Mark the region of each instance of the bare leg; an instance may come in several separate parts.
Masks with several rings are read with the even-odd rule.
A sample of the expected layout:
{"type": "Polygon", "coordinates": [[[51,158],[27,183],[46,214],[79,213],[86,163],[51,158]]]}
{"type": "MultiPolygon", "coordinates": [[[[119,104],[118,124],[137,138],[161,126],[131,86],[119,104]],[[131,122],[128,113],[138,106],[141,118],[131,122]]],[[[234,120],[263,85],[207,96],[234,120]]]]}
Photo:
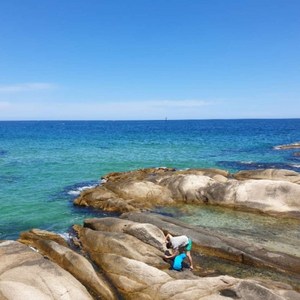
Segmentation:
{"type": "Polygon", "coordinates": [[[187,251],[186,254],[188,258],[190,265],[190,269],[193,270],[193,264],[191,255],[190,251],[187,251]]]}

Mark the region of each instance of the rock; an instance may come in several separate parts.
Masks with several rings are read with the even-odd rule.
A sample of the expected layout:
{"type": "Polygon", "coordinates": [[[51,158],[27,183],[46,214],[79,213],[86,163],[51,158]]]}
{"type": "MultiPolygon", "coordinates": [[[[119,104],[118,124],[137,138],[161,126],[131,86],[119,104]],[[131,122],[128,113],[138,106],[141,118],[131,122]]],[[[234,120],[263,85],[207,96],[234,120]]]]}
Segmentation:
{"type": "Polygon", "coordinates": [[[84,222],[84,227],[89,228],[93,230],[99,231],[114,232],[124,232],[128,226],[135,224],[136,224],[134,221],[126,220],[121,219],[112,217],[106,217],[104,218],[97,218],[85,219],[84,222]]]}
{"type": "Polygon", "coordinates": [[[125,180],[130,179],[138,181],[143,180],[146,178],[155,178],[153,177],[174,173],[176,170],[173,168],[157,167],[159,168],[150,168],[142,169],[126,172],[116,172],[110,173],[102,177],[103,180],[107,182],[117,182],[125,180]]]}
{"type": "Polygon", "coordinates": [[[261,285],[256,282],[249,280],[245,280],[240,282],[236,285],[235,290],[237,295],[240,299],[251,300],[283,300],[284,298],[280,295],[278,295],[278,292],[272,290],[261,285]]]}
{"type": "Polygon", "coordinates": [[[207,176],[191,174],[186,175],[175,175],[161,181],[160,184],[166,186],[171,192],[173,199],[177,201],[183,201],[190,204],[193,203],[203,203],[208,202],[203,192],[208,186],[212,185],[215,181],[211,178],[207,176]]]}
{"type": "MultiPolygon", "coordinates": [[[[251,299],[260,300],[270,299],[279,300],[285,300],[282,296],[283,292],[260,284],[259,282],[246,280],[237,279],[229,276],[222,276],[206,278],[180,279],[175,279],[171,277],[164,272],[154,267],[148,265],[143,262],[112,254],[108,254],[99,258],[99,263],[110,279],[120,292],[125,299],[145,299],[149,300],[153,299],[160,300],[174,299],[183,300],[240,299],[251,300],[251,299]]],[[[299,296],[297,292],[293,292],[293,296],[299,296]]]]}
{"type": "Polygon", "coordinates": [[[54,263],[46,259],[40,254],[32,250],[27,246],[15,241],[0,241],[0,298],[16,300],[21,299],[39,300],[48,299],[72,299],[76,300],[93,299],[82,284],[70,274],[54,263]]]}
{"type": "Polygon", "coordinates": [[[140,208],[145,208],[150,207],[154,204],[155,205],[167,205],[173,202],[171,195],[169,190],[163,187],[149,181],[132,181],[130,178],[130,181],[119,182],[116,184],[108,182],[107,187],[120,197],[125,200],[129,200],[134,203],[140,208]]]}
{"type": "Polygon", "coordinates": [[[105,278],[101,274],[97,274],[94,269],[91,263],[87,259],[70,249],[60,245],[53,241],[40,241],[38,249],[42,250],[45,254],[64,269],[70,273],[76,278],[90,291],[95,295],[102,297],[104,299],[118,299],[118,297],[115,293],[113,288],[105,278]]]}
{"type": "Polygon", "coordinates": [[[158,206],[176,205],[177,203],[200,204],[210,204],[255,211],[287,217],[300,218],[300,189],[299,185],[300,179],[300,173],[284,170],[260,170],[239,172],[233,176],[222,170],[200,169],[178,171],[163,169],[146,169],[122,173],[116,173],[110,174],[105,177],[106,182],[102,185],[84,192],[73,202],[78,205],[90,206],[104,210],[121,212],[140,211],[158,206]]]}
{"type": "Polygon", "coordinates": [[[127,201],[119,197],[114,193],[103,186],[99,186],[92,189],[88,189],[81,193],[80,197],[74,200],[74,205],[87,206],[91,206],[95,208],[107,211],[113,212],[117,211],[118,212],[125,212],[134,211],[138,209],[129,202],[131,201],[127,201]]]}
{"type": "Polygon", "coordinates": [[[61,236],[55,233],[43,230],[37,229],[31,229],[30,231],[22,232],[20,235],[19,240],[21,243],[29,245],[34,246],[36,241],[45,240],[51,240],[63,246],[67,247],[68,245],[65,239],[61,236]]]}
{"type": "Polygon", "coordinates": [[[107,275],[113,283],[122,294],[125,299],[160,299],[160,297],[157,293],[161,284],[173,279],[164,272],[154,267],[148,265],[143,262],[113,254],[107,254],[100,257],[98,262],[106,273],[107,275]]]}
{"type": "Polygon", "coordinates": [[[28,232],[23,232],[20,237],[19,241],[24,242],[28,245],[37,249],[42,254],[46,256],[70,273],[84,285],[89,291],[95,295],[99,295],[105,299],[116,299],[118,298],[114,290],[103,276],[95,271],[91,263],[86,258],[67,247],[65,243],[57,243],[56,240],[60,241],[59,236],[52,232],[37,230],[35,229],[28,232]]]}
{"type": "Polygon", "coordinates": [[[166,269],[169,265],[163,261],[163,252],[160,248],[163,237],[162,230],[176,234],[185,234],[193,239],[193,254],[200,250],[211,251],[215,254],[220,253],[231,258],[236,257],[240,263],[252,263],[260,266],[271,267],[288,272],[292,270],[299,276],[299,259],[292,262],[285,257],[280,257],[280,253],[268,252],[238,240],[222,236],[204,228],[187,225],[173,218],[146,213],[131,212],[121,215],[122,219],[115,218],[93,219],[84,220],[84,227],[78,225],[74,226],[78,234],[78,243],[82,246],[92,263],[80,254],[58,243],[47,238],[57,238],[54,234],[37,230],[22,234],[27,244],[38,249],[39,253],[18,242],[8,241],[0,242],[0,299],[94,299],[165,300],[170,299],[177,300],[224,300],[228,299],[263,300],[294,300],[299,299],[300,294],[287,284],[268,280],[252,279],[241,279],[226,275],[200,278],[188,270],[182,272],[166,269]],[[290,269],[283,268],[290,263],[290,269]],[[41,254],[46,255],[50,259],[45,259],[41,254]],[[101,274],[96,270],[101,270],[101,274]]]}
{"type": "Polygon", "coordinates": [[[161,268],[165,268],[169,266],[166,262],[163,261],[163,253],[157,249],[152,246],[146,244],[141,241],[135,237],[124,233],[118,232],[113,232],[95,231],[88,228],[82,228],[79,232],[79,237],[83,245],[84,250],[88,252],[93,260],[98,263],[99,259],[104,256],[110,253],[125,257],[130,258],[141,261],[150,265],[155,266],[161,268]]]}
{"type": "Polygon", "coordinates": [[[220,290],[229,287],[238,281],[238,280],[228,276],[224,276],[217,278],[203,278],[179,280],[175,280],[164,272],[142,262],[112,254],[107,254],[109,255],[102,256],[99,262],[109,278],[118,289],[118,290],[122,291],[122,296],[126,299],[145,299],[149,300],[154,299],[160,300],[167,299],[176,299],[180,300],[191,299],[202,299],[202,297],[213,294],[218,295],[220,290]]]}
{"type": "Polygon", "coordinates": [[[289,170],[279,169],[263,169],[259,170],[253,170],[241,171],[234,174],[234,178],[238,180],[259,179],[275,180],[280,181],[288,181],[294,183],[300,184],[300,174],[297,172],[289,170]]]}
{"type": "Polygon", "coordinates": [[[196,226],[188,225],[175,219],[170,217],[146,213],[127,213],[121,215],[121,218],[132,221],[144,223],[145,222],[150,223],[160,228],[165,232],[169,232],[173,235],[186,235],[192,239],[193,243],[193,248],[192,253],[204,254],[229,260],[252,266],[274,269],[281,272],[289,272],[294,275],[299,276],[300,272],[300,257],[292,256],[284,253],[271,251],[255,245],[247,243],[239,239],[227,237],[221,234],[196,226]]]}
{"type": "Polygon", "coordinates": [[[231,288],[238,280],[232,277],[228,276],[218,276],[220,277],[203,278],[195,280],[176,280],[170,281],[162,285],[160,289],[159,288],[160,299],[185,299],[189,300],[208,299],[229,299],[226,297],[220,297],[220,291],[231,288]]]}
{"type": "Polygon", "coordinates": [[[165,237],[163,232],[157,227],[151,224],[147,223],[138,223],[127,220],[117,219],[119,218],[112,218],[108,217],[99,219],[96,218],[92,219],[86,219],[84,222],[84,227],[90,228],[94,230],[110,232],[121,232],[126,233],[133,236],[137,238],[143,242],[152,246],[164,252],[164,243],[165,237]]]}
{"type": "Polygon", "coordinates": [[[229,207],[240,208],[246,210],[255,210],[270,214],[277,214],[288,215],[292,217],[300,217],[300,191],[300,186],[294,183],[283,181],[261,180],[248,180],[242,181],[230,180],[226,183],[213,183],[202,192],[207,199],[207,203],[216,204],[229,207]]]}

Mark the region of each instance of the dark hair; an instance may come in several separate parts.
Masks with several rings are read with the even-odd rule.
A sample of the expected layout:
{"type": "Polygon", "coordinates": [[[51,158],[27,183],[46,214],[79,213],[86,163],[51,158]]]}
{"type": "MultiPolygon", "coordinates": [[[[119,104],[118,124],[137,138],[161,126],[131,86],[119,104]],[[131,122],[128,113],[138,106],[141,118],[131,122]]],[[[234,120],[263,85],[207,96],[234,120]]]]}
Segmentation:
{"type": "Polygon", "coordinates": [[[166,244],[166,248],[168,249],[172,248],[172,244],[169,240],[166,244]]]}

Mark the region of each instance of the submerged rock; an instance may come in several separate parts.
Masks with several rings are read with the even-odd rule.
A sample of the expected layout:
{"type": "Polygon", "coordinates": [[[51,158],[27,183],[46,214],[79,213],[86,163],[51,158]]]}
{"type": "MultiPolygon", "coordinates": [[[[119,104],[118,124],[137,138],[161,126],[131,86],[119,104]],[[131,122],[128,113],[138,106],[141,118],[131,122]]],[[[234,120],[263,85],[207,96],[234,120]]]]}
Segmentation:
{"type": "Polygon", "coordinates": [[[97,187],[84,192],[73,202],[77,205],[90,206],[105,210],[122,212],[139,211],[159,206],[177,205],[175,203],[200,204],[209,204],[267,213],[296,218],[300,218],[300,174],[294,171],[266,169],[268,170],[244,171],[231,175],[227,171],[212,169],[194,169],[182,171],[177,171],[170,169],[160,168],[156,169],[145,169],[128,172],[108,174],[105,178],[105,183],[97,187]]]}

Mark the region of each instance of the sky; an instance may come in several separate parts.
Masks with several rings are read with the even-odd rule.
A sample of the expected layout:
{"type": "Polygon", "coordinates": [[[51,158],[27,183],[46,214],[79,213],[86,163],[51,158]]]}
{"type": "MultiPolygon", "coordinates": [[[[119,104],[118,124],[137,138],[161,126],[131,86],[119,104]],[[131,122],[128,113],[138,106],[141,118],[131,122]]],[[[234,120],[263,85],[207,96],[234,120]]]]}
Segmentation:
{"type": "Polygon", "coordinates": [[[252,118],[300,118],[300,0],[0,0],[0,120],[146,120],[177,119],[229,119],[252,118]]]}

